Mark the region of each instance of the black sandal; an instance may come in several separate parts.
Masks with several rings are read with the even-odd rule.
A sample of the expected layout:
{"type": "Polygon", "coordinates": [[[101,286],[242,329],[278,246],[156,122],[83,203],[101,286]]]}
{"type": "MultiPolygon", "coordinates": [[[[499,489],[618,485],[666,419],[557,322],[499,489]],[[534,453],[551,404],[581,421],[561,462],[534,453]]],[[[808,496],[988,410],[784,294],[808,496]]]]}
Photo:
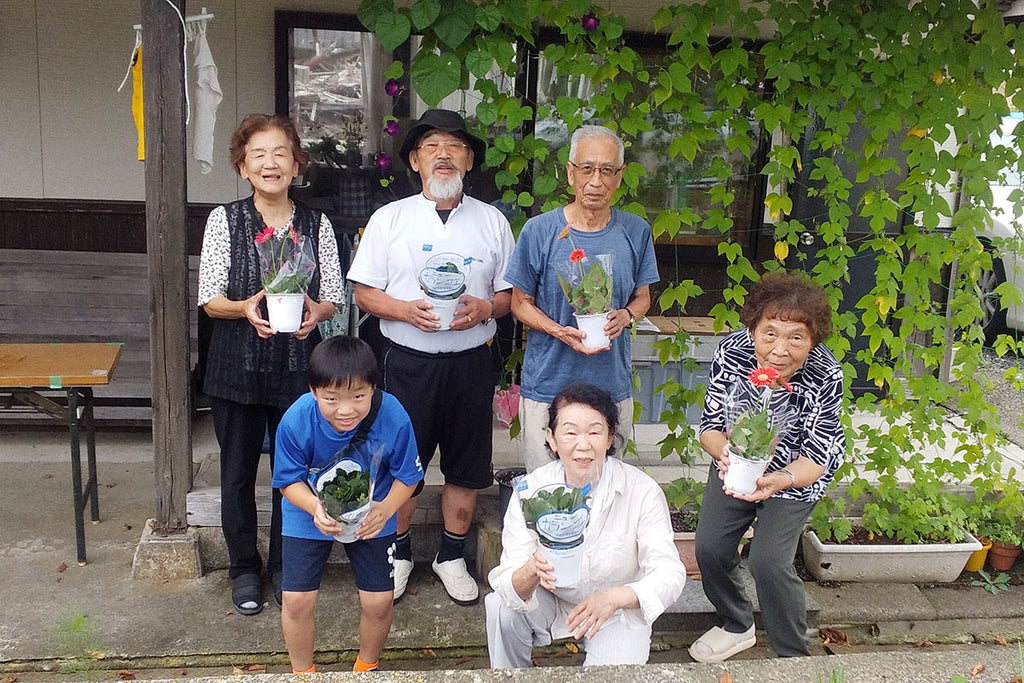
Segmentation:
{"type": "Polygon", "coordinates": [[[246,573],[232,579],[232,600],[236,610],[239,614],[249,616],[259,614],[263,609],[261,581],[259,575],[254,573],[246,573]]]}
{"type": "Polygon", "coordinates": [[[282,589],[283,575],[281,571],[272,572],[271,578],[275,601],[279,609],[282,605],[282,589]]]}

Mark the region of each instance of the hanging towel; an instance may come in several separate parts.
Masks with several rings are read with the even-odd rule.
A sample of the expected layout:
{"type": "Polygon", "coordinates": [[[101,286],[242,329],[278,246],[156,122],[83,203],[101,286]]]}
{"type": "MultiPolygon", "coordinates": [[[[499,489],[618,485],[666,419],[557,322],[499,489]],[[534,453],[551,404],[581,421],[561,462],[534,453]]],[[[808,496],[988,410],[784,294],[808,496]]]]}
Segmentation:
{"type": "Polygon", "coordinates": [[[207,41],[204,23],[197,32],[194,45],[194,55],[196,71],[195,104],[195,113],[196,117],[193,141],[193,157],[199,162],[201,173],[206,174],[212,170],[215,122],[217,109],[224,96],[219,83],[218,72],[207,41]]]}
{"type": "Polygon", "coordinates": [[[132,100],[132,113],[137,131],[138,147],[138,161],[145,161],[143,95],[142,54],[142,44],[137,44],[131,67],[133,89],[132,100]]]}

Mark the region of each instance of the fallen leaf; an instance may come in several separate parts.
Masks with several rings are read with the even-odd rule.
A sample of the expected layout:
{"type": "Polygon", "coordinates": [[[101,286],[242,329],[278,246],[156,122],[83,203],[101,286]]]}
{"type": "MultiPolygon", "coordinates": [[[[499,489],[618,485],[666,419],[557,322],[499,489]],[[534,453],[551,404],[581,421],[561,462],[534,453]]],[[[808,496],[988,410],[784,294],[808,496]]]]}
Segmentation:
{"type": "Polygon", "coordinates": [[[246,667],[246,671],[266,671],[266,666],[262,664],[251,664],[246,667]]]}
{"type": "Polygon", "coordinates": [[[412,595],[416,595],[418,594],[418,590],[415,586],[411,585],[407,585],[406,592],[407,594],[412,595]]]}
{"type": "Polygon", "coordinates": [[[576,654],[580,652],[579,647],[575,643],[571,642],[567,642],[565,645],[566,650],[567,650],[571,653],[576,654]]]}
{"type": "Polygon", "coordinates": [[[121,680],[133,680],[136,678],[135,673],[129,670],[123,669],[117,672],[118,678],[121,680]]]}
{"type": "Polygon", "coordinates": [[[179,673],[182,676],[187,676],[187,670],[185,669],[181,669],[179,673]]]}
{"type": "Polygon", "coordinates": [[[553,655],[555,659],[556,658],[564,658],[571,657],[572,655],[573,654],[567,651],[559,651],[553,655]]]}
{"type": "Polygon", "coordinates": [[[240,676],[245,675],[245,673],[240,667],[234,666],[232,669],[232,675],[235,676],[240,676]]]}
{"type": "Polygon", "coordinates": [[[1005,647],[1006,645],[1007,647],[1007,642],[1006,638],[998,634],[995,638],[995,642],[1000,645],[1005,647]]]}
{"type": "Polygon", "coordinates": [[[424,649],[420,651],[422,655],[433,658],[437,658],[438,656],[435,650],[431,649],[424,649]]]}
{"type": "Polygon", "coordinates": [[[66,562],[62,562],[57,566],[56,570],[58,573],[62,573],[68,569],[66,562]]]}
{"type": "Polygon", "coordinates": [[[88,655],[93,659],[99,661],[103,660],[107,657],[106,653],[98,651],[88,651],[88,655]]]}
{"type": "Polygon", "coordinates": [[[11,676],[5,676],[1,679],[3,683],[15,683],[19,680],[17,677],[11,676]]]}
{"type": "Polygon", "coordinates": [[[982,663],[978,663],[971,667],[971,676],[977,676],[985,670],[986,666],[982,663]]]}
{"type": "Polygon", "coordinates": [[[931,640],[923,640],[915,643],[913,647],[924,648],[932,647],[934,644],[931,640]]]}
{"type": "Polygon", "coordinates": [[[848,635],[841,630],[833,628],[823,628],[819,630],[819,636],[822,640],[824,645],[834,644],[837,645],[848,645],[850,644],[848,635]]]}
{"type": "Polygon", "coordinates": [[[470,661],[471,657],[466,656],[460,658],[456,660],[455,665],[458,666],[470,661]]]}
{"type": "Polygon", "coordinates": [[[722,673],[719,679],[719,683],[734,683],[734,680],[730,672],[727,670],[722,673]]]}
{"type": "Polygon", "coordinates": [[[230,610],[226,610],[225,613],[226,616],[234,615],[235,613],[234,611],[230,610]]]}

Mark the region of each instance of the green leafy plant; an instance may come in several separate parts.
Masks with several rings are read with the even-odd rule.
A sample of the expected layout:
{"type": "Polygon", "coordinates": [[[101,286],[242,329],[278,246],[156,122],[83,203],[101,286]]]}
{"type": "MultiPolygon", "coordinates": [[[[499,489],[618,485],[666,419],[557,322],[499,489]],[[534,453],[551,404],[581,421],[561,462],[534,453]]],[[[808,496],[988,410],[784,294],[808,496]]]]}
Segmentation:
{"type": "Polygon", "coordinates": [[[522,501],[522,507],[527,527],[536,531],[536,521],[542,514],[550,512],[571,512],[586,504],[587,496],[583,493],[583,489],[578,487],[564,487],[560,486],[552,489],[541,489],[532,497],[522,501]]]}
{"type": "Polygon", "coordinates": [[[997,576],[993,577],[983,569],[978,572],[980,579],[972,580],[971,585],[984,588],[987,591],[993,594],[997,594],[1002,591],[1009,591],[1009,586],[1010,576],[1004,572],[1000,572],[997,576]]]}
{"type": "Polygon", "coordinates": [[[308,284],[316,268],[316,262],[312,252],[312,243],[299,233],[289,224],[286,230],[280,230],[267,226],[255,236],[255,243],[260,262],[261,276],[264,291],[268,294],[305,293],[308,284]]]}
{"type": "Polygon", "coordinates": [[[560,234],[558,239],[568,238],[572,246],[568,264],[558,264],[561,268],[557,278],[568,301],[577,315],[601,314],[611,310],[612,294],[612,279],[602,260],[610,257],[602,255],[588,257],[583,249],[575,247],[571,235],[571,228],[567,225],[560,234]]]}
{"type": "MultiPolygon", "coordinates": [[[[660,312],[686,315],[698,301],[717,331],[736,328],[750,285],[767,269],[804,269],[827,289],[833,309],[833,334],[824,342],[840,361],[848,381],[858,377],[875,390],[846,396],[847,459],[834,481],[857,489],[859,472],[914,478],[920,464],[913,456],[939,445],[955,450],[958,462],[941,464],[943,485],[998,479],[999,417],[983,395],[980,275],[993,269],[993,258],[1021,253],[1021,239],[982,241],[995,207],[988,184],[1021,165],[1020,151],[992,139],[1005,114],[1024,109],[1024,26],[1005,23],[996,3],[932,3],[929,7],[870,3],[825,4],[802,0],[756,3],[716,0],[659,7],[643,30],[664,47],[640,50],[625,34],[638,23],[609,8],[575,0],[420,0],[397,7],[393,0],[361,0],[357,16],[390,52],[418,35],[419,45],[408,67],[396,60],[384,76],[407,84],[432,107],[469,84],[469,125],[491,142],[481,167],[492,170],[503,201],[518,208],[512,228],[519,229],[529,213],[569,202],[564,169],[569,150],[542,136],[545,129],[565,134],[590,121],[610,126],[626,140],[626,165],[614,203],[649,220],[659,240],[695,232],[708,239],[720,278],[696,280],[676,277],[651,289],[660,312]],[[672,168],[673,183],[699,183],[707,189],[700,205],[677,202],[655,213],[643,199],[649,172],[635,148],[670,127],[660,154],[672,168]],[[741,173],[763,176],[770,227],[753,240],[738,191],[741,173]],[[523,64],[537,64],[556,76],[547,100],[500,84],[516,82],[523,64]],[[869,257],[875,265],[854,297],[845,291],[854,262],[869,257]],[[950,409],[962,415],[963,427],[950,434],[945,423],[950,409]],[[871,426],[855,427],[850,416],[859,410],[872,416],[871,426]],[[815,249],[800,248],[805,235],[814,237],[815,249]],[[815,203],[810,213],[800,195],[815,203]]],[[[662,455],[678,454],[684,462],[700,450],[684,412],[702,398],[666,381],[658,389],[667,399],[661,420],[671,430],[661,444],[662,455]]],[[[684,337],[658,342],[662,364],[692,358],[684,337]]],[[[1022,352],[1024,343],[1002,334],[993,345],[999,354],[1022,352]]],[[[1007,285],[996,291],[1001,307],[1019,299],[1020,293],[1007,285]]],[[[1019,208],[1024,192],[1012,197],[1019,208]]]]}
{"type": "Polygon", "coordinates": [[[704,483],[687,477],[680,477],[663,486],[665,497],[671,512],[679,513],[680,517],[679,522],[685,527],[684,531],[695,531],[702,503],[704,490],[704,483]]]}
{"type": "Polygon", "coordinates": [[[333,517],[338,518],[345,513],[358,508],[367,503],[369,499],[370,473],[366,470],[357,470],[349,472],[339,468],[332,479],[323,486],[321,496],[326,512],[333,517]]]}

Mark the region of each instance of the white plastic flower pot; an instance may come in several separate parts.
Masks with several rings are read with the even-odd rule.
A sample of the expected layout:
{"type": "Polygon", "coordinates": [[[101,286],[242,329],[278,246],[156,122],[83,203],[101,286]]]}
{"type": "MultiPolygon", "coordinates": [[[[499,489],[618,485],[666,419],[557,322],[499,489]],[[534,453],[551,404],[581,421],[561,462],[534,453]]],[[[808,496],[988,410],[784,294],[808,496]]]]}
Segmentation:
{"type": "Polygon", "coordinates": [[[299,293],[297,294],[266,294],[266,300],[269,323],[274,331],[280,333],[289,333],[298,331],[301,327],[304,304],[305,294],[299,293]]]}
{"type": "Polygon", "coordinates": [[[424,297],[432,306],[432,312],[440,317],[440,330],[449,330],[454,316],[454,312],[457,307],[459,302],[459,298],[440,299],[429,296],[424,297]]]}
{"type": "Polygon", "coordinates": [[[610,347],[610,340],[604,331],[604,327],[607,322],[607,316],[604,312],[599,314],[575,315],[577,328],[586,333],[583,342],[584,346],[594,349],[604,349],[610,347]]]}
{"type": "MultiPolygon", "coordinates": [[[[334,517],[342,529],[340,533],[334,536],[335,541],[343,543],[351,543],[356,541],[355,532],[369,511],[372,500],[359,507],[339,515],[334,514],[328,509],[328,514],[334,517]]],[[[359,471],[363,469],[353,460],[342,460],[329,469],[323,470],[317,477],[315,481],[315,492],[322,498],[322,491],[325,485],[333,479],[339,469],[348,472],[359,471]]],[[[372,484],[370,494],[372,499],[372,484]]]]}
{"type": "Polygon", "coordinates": [[[763,474],[768,464],[768,460],[753,460],[735,453],[729,453],[729,465],[724,478],[724,486],[726,490],[739,495],[748,495],[756,491],[756,482],[763,474]]]}
{"type": "Polygon", "coordinates": [[[541,552],[552,566],[555,577],[554,586],[559,587],[571,587],[576,585],[580,579],[583,550],[583,537],[582,536],[571,543],[542,544],[541,552]]]}

